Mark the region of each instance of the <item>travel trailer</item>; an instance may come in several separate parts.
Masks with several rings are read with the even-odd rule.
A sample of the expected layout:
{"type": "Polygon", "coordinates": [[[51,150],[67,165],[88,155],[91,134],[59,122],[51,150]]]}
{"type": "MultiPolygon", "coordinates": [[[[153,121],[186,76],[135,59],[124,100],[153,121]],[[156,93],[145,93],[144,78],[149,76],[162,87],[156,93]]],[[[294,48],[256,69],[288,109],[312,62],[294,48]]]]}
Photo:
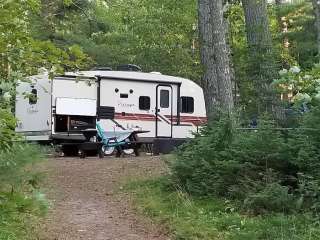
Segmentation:
{"type": "Polygon", "coordinates": [[[202,88],[192,81],[182,78],[163,75],[159,73],[150,73],[119,71],[84,71],[75,73],[67,73],[63,76],[56,77],[52,80],[45,74],[30,77],[28,82],[20,82],[17,87],[16,108],[16,116],[19,121],[17,126],[16,131],[23,134],[27,140],[36,141],[48,141],[56,143],[79,141],[83,140],[82,130],[95,128],[98,120],[106,131],[120,132],[132,129],[139,129],[144,131],[139,137],[150,140],[161,139],[171,144],[193,137],[192,132],[196,132],[207,122],[204,98],[202,88]]]}

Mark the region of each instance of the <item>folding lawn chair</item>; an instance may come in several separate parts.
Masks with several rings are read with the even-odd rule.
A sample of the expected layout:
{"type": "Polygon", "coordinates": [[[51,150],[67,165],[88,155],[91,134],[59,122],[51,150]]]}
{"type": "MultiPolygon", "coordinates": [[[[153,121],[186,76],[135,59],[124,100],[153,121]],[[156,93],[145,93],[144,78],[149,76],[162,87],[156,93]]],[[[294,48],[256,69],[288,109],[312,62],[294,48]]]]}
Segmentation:
{"type": "Polygon", "coordinates": [[[109,153],[107,154],[112,154],[115,148],[117,151],[116,157],[120,157],[123,152],[123,150],[122,146],[128,143],[124,142],[126,141],[121,141],[119,142],[117,137],[116,136],[112,137],[107,137],[104,130],[99,122],[96,123],[96,124],[98,136],[101,138],[102,146],[101,152],[104,154],[109,153]],[[110,150],[111,149],[113,150],[110,150]]]}

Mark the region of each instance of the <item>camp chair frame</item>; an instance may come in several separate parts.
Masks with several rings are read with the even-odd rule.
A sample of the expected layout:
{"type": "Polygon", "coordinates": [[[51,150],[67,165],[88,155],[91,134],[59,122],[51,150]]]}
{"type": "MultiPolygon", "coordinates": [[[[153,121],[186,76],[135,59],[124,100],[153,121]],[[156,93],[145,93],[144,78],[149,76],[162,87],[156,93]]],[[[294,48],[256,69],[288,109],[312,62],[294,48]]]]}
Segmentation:
{"type": "Polygon", "coordinates": [[[118,137],[113,137],[109,138],[105,136],[104,130],[101,126],[99,122],[96,123],[98,137],[101,139],[102,144],[102,148],[100,152],[100,154],[104,154],[103,148],[106,147],[116,147],[114,148],[118,151],[117,152],[116,156],[119,157],[122,155],[123,151],[122,145],[123,146],[127,144],[125,141],[123,141],[119,142],[117,138],[118,137]]]}

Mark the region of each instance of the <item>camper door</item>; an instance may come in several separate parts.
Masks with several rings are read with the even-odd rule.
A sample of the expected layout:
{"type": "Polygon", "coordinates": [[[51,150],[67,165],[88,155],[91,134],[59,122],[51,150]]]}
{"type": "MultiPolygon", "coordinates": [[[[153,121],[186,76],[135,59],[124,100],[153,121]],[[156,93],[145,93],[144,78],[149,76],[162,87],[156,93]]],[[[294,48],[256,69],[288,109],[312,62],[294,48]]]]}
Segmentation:
{"type": "Polygon", "coordinates": [[[158,85],[156,89],[156,137],[172,137],[172,125],[173,105],[173,91],[172,86],[168,85],[158,85]]]}

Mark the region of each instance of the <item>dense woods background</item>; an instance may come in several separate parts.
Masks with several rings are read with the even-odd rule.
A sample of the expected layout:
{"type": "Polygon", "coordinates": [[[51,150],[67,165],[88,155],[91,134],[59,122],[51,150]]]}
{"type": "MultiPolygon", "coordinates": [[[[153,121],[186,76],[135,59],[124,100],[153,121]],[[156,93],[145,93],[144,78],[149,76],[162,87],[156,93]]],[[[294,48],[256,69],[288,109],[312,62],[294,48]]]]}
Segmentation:
{"type": "MultiPolygon", "coordinates": [[[[225,199],[234,203],[233,212],[237,210],[241,214],[257,216],[276,213],[271,220],[295,224],[299,227],[292,232],[287,225],[288,239],[315,239],[319,235],[314,226],[319,223],[319,154],[320,47],[320,12],[319,2],[315,0],[279,0],[273,1],[259,0],[225,1],[219,0],[164,0],[160,1],[146,0],[2,0],[0,4],[0,209],[0,239],[22,239],[21,236],[32,236],[28,219],[37,217],[45,207],[43,196],[37,190],[37,176],[31,176],[24,170],[26,166],[41,159],[40,149],[19,142],[19,137],[14,132],[16,121],[12,115],[16,82],[45,69],[53,76],[67,70],[80,70],[98,67],[111,67],[115,69],[118,65],[131,63],[141,66],[146,73],[152,71],[189,78],[201,85],[204,89],[209,119],[209,123],[197,137],[178,151],[170,165],[171,173],[166,182],[164,189],[181,189],[190,196],[203,199],[225,199]]],[[[268,232],[249,230],[243,239],[274,239],[286,239],[268,232]]],[[[277,226],[271,222],[263,222],[266,229],[277,226]]]]}
{"type": "MultiPolygon", "coordinates": [[[[52,51],[52,58],[41,59],[38,55],[37,61],[45,61],[46,67],[65,68],[75,67],[79,69],[101,66],[115,67],[121,64],[133,63],[141,66],[144,71],[156,71],[166,74],[187,77],[201,84],[207,92],[206,101],[213,102],[212,106],[232,108],[234,103],[254,115],[266,111],[277,112],[278,118],[283,118],[283,103],[279,103],[279,96],[272,90],[271,83],[280,77],[278,72],[284,68],[288,70],[294,66],[300,67],[302,71],[308,71],[315,68],[314,64],[318,62],[318,50],[317,5],[308,1],[294,1],[269,3],[262,1],[225,2],[221,1],[163,1],[159,2],[143,0],[131,1],[88,1],[84,0],[64,1],[43,1],[34,3],[36,9],[28,15],[28,33],[41,50],[52,51]],[[70,62],[67,56],[62,56],[65,50],[72,51],[71,55],[84,53],[87,57],[86,65],[61,63],[66,60],[70,62]]],[[[294,92],[290,98],[295,96],[297,92],[294,92]]],[[[71,60],[76,56],[70,56],[71,60]]],[[[287,99],[285,93],[283,98],[287,99]]]]}

